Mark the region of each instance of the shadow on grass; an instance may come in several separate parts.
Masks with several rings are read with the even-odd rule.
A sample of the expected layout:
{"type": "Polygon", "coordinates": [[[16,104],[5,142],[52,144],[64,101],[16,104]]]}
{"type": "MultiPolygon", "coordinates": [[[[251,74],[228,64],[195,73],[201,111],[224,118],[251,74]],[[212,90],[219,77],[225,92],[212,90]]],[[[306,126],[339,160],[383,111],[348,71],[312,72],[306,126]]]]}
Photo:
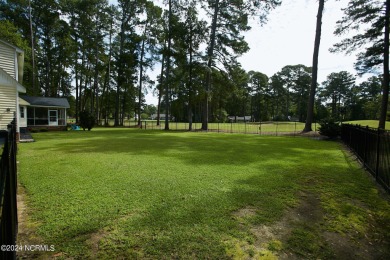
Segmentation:
{"type": "MultiPolygon", "coordinates": [[[[52,196],[52,201],[45,200],[35,203],[41,221],[48,226],[45,231],[47,241],[54,237],[58,244],[72,244],[72,238],[99,231],[102,227],[111,226],[113,235],[118,234],[120,243],[132,248],[145,250],[146,254],[164,258],[176,256],[183,258],[194,256],[219,259],[226,257],[224,240],[231,238],[243,236],[238,223],[232,216],[232,212],[249,205],[254,206],[258,211],[253,223],[265,223],[274,221],[281,217],[286,208],[296,203],[296,192],[300,189],[306,189],[307,182],[325,179],[328,183],[324,189],[342,194],[344,189],[332,186],[351,183],[350,166],[345,161],[337,143],[294,137],[264,137],[249,135],[173,132],[151,131],[120,129],[99,129],[90,132],[39,133],[33,136],[38,142],[30,144],[23,144],[23,150],[31,150],[38,156],[53,154],[52,163],[63,163],[54,156],[59,155],[70,165],[75,158],[89,156],[94,158],[93,164],[117,157],[116,164],[123,160],[133,161],[146,160],[145,169],[139,167],[133,177],[133,169],[110,176],[105,175],[97,165],[85,176],[76,173],[60,180],[53,178],[64,173],[44,173],[39,176],[23,176],[28,190],[33,190],[33,196],[52,196]],[[151,163],[155,164],[167,162],[162,166],[168,168],[164,173],[154,172],[147,168],[151,163]],[[132,212],[139,212],[132,217],[126,218],[119,228],[115,221],[132,212]],[[48,183],[44,188],[39,188],[44,177],[48,183]],[[75,210],[74,205],[69,204],[83,204],[75,210]],[[182,170],[176,167],[188,167],[182,170]],[[57,216],[51,219],[50,214],[57,216]],[[64,198],[64,194],[70,197],[64,198]]],[[[350,188],[358,196],[361,187],[352,184],[350,188]]],[[[108,249],[115,256],[115,247],[108,249]]]]}
{"type": "Polygon", "coordinates": [[[47,133],[34,136],[38,143],[34,149],[38,150],[65,153],[74,155],[81,154],[101,154],[146,155],[164,157],[168,160],[177,159],[182,160],[189,164],[220,165],[246,165],[255,162],[273,160],[288,160],[294,162],[304,161],[306,157],[313,157],[313,152],[321,156],[321,151],[328,149],[334,149],[334,144],[327,145],[322,142],[319,147],[318,141],[299,137],[294,138],[272,137],[264,137],[253,135],[227,134],[171,132],[120,129],[101,129],[95,132],[83,132],[47,133]]]}

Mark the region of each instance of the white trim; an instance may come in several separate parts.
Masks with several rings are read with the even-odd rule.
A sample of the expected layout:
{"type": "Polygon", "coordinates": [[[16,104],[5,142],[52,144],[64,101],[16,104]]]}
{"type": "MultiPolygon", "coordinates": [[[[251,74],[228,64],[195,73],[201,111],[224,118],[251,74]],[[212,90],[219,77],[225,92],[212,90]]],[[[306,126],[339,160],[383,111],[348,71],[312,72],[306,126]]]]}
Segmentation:
{"type": "Polygon", "coordinates": [[[51,126],[58,126],[58,110],[52,110],[48,109],[48,125],[51,126]],[[56,121],[52,123],[51,118],[50,112],[55,112],[56,114],[56,121]]]}
{"type": "Polygon", "coordinates": [[[27,116],[28,118],[27,111],[27,107],[25,105],[21,104],[19,104],[20,111],[18,112],[20,112],[19,117],[20,123],[19,121],[20,125],[20,128],[25,127],[27,127],[27,116]],[[21,115],[22,109],[23,110],[23,114],[24,116],[22,119],[21,115]]]}
{"type": "Polygon", "coordinates": [[[19,77],[18,62],[17,55],[18,55],[16,51],[14,54],[14,62],[15,60],[14,65],[15,74],[15,78],[18,82],[19,77]]]}
{"type": "Polygon", "coordinates": [[[19,115],[20,115],[19,98],[19,94],[17,90],[15,91],[16,93],[16,110],[15,114],[16,122],[16,132],[19,133],[20,131],[20,120],[19,115]]]}

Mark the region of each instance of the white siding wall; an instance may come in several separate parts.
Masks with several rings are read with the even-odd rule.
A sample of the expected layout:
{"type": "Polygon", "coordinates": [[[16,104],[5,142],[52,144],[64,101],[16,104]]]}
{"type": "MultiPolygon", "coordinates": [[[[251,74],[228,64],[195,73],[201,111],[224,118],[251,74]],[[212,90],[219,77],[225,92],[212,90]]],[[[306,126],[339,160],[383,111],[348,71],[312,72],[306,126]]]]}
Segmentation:
{"type": "Polygon", "coordinates": [[[16,112],[16,103],[17,105],[16,98],[16,88],[11,87],[3,86],[0,85],[0,94],[1,92],[0,99],[0,130],[2,130],[7,129],[7,125],[12,121],[14,116],[14,112],[16,112]],[[7,112],[7,108],[11,108],[10,112],[7,112]]]}
{"type": "Polygon", "coordinates": [[[5,45],[0,42],[0,67],[5,71],[11,76],[15,79],[17,80],[15,73],[16,64],[15,59],[16,61],[15,55],[16,51],[8,46],[5,45]]]}

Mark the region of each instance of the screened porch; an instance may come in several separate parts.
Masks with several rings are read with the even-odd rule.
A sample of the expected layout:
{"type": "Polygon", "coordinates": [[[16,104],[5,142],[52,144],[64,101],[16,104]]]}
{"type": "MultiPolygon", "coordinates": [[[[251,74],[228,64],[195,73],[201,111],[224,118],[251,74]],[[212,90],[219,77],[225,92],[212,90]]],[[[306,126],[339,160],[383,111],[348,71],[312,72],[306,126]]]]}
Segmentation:
{"type": "Polygon", "coordinates": [[[58,108],[36,107],[27,107],[27,125],[30,126],[66,126],[66,109],[64,108],[58,108]]]}

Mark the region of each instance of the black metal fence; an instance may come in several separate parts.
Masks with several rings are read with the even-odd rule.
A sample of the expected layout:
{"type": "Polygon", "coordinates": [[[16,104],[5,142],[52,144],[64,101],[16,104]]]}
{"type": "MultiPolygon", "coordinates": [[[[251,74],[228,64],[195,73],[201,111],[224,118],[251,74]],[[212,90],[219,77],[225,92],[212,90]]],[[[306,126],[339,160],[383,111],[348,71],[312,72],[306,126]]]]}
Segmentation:
{"type": "Polygon", "coordinates": [[[358,125],[342,124],[342,131],[341,135],[343,142],[349,146],[363,163],[368,170],[385,189],[390,193],[390,131],[366,127],[362,127],[358,125]]]}
{"type": "Polygon", "coordinates": [[[16,152],[17,148],[16,143],[16,127],[13,121],[8,127],[8,131],[4,131],[0,132],[0,138],[3,144],[0,147],[0,153],[2,151],[0,165],[0,194],[1,198],[0,203],[1,218],[0,245],[2,247],[0,251],[0,259],[16,259],[16,251],[11,247],[5,247],[15,245],[17,234],[17,190],[17,171],[16,152]]]}
{"type": "MultiPolygon", "coordinates": [[[[292,121],[288,122],[269,121],[265,122],[241,122],[233,123],[235,122],[217,123],[208,123],[208,132],[229,133],[251,134],[268,135],[295,135],[301,133],[304,128],[305,123],[292,121]]],[[[129,127],[137,127],[142,129],[153,130],[165,130],[165,123],[163,120],[158,126],[156,121],[152,120],[146,120],[141,122],[139,126],[137,122],[131,121],[125,122],[124,126],[129,127]]],[[[169,122],[169,129],[173,131],[188,131],[189,127],[189,122],[169,122]]],[[[192,127],[192,131],[198,131],[201,129],[202,123],[200,122],[193,122],[192,127]]],[[[317,131],[317,123],[313,123],[312,127],[314,131],[317,131]]]]}

